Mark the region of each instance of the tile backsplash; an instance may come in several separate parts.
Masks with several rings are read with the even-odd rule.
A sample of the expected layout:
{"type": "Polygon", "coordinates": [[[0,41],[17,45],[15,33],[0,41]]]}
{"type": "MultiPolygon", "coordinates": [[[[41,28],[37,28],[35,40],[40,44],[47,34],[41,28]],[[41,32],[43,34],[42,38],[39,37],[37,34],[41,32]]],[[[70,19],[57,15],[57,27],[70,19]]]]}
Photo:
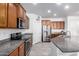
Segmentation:
{"type": "Polygon", "coordinates": [[[30,33],[30,31],[26,29],[0,29],[0,40],[5,40],[3,39],[9,38],[11,33],[22,32],[22,34],[25,33],[30,33]]]}

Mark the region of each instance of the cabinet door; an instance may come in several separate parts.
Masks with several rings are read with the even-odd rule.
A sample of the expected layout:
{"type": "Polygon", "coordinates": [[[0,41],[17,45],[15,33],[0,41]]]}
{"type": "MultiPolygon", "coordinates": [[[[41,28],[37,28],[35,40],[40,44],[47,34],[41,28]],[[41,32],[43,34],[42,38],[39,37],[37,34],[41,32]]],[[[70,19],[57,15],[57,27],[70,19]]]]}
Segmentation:
{"type": "Polygon", "coordinates": [[[58,22],[57,25],[57,29],[60,29],[60,22],[58,22]]]}
{"type": "Polygon", "coordinates": [[[7,3],[0,3],[0,27],[7,27],[7,3]]]}
{"type": "Polygon", "coordinates": [[[9,56],[18,56],[18,48],[12,52],[9,56]]]}
{"type": "Polygon", "coordinates": [[[54,22],[51,22],[51,29],[54,29],[54,22]]]}
{"type": "Polygon", "coordinates": [[[20,45],[19,50],[19,56],[24,56],[24,43],[20,45]]]}
{"type": "Polygon", "coordinates": [[[58,29],[59,25],[58,27],[58,22],[56,22],[56,29],[58,29]]]}
{"type": "Polygon", "coordinates": [[[25,19],[25,25],[26,29],[29,29],[29,20],[28,16],[25,15],[24,19],[25,17],[24,21],[25,19]]]}
{"type": "Polygon", "coordinates": [[[30,47],[32,47],[32,39],[30,39],[30,47]]]}
{"type": "Polygon", "coordinates": [[[57,29],[57,22],[54,22],[54,29],[57,29]]]}
{"type": "Polygon", "coordinates": [[[61,29],[64,29],[64,22],[61,22],[61,29]]]}
{"type": "Polygon", "coordinates": [[[21,5],[18,5],[17,7],[18,13],[18,17],[23,18],[24,18],[24,11],[21,5]]]}
{"type": "Polygon", "coordinates": [[[8,27],[11,28],[16,28],[17,26],[17,14],[16,5],[11,3],[9,3],[8,6],[8,27]]]}

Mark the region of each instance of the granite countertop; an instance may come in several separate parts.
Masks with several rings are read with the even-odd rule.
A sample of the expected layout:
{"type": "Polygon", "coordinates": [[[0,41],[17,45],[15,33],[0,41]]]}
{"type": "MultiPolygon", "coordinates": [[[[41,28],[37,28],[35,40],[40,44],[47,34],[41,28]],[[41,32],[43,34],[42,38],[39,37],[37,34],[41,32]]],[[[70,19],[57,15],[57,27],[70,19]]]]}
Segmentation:
{"type": "Polygon", "coordinates": [[[26,34],[22,34],[22,38],[23,40],[27,40],[27,39],[32,37],[32,33],[24,33],[26,34]]]}
{"type": "Polygon", "coordinates": [[[7,42],[0,45],[0,56],[8,56],[10,53],[11,52],[15,50],[22,42],[22,40],[11,40],[7,42]]]}
{"type": "Polygon", "coordinates": [[[66,37],[64,38],[60,36],[61,37],[57,37],[50,40],[57,46],[55,47],[58,47],[63,53],[70,52],[79,52],[79,37],[77,36],[66,37]]]}
{"type": "Polygon", "coordinates": [[[6,39],[2,41],[0,41],[0,56],[7,56],[11,53],[10,52],[14,51],[17,47],[19,47],[22,42],[24,42],[25,38],[26,40],[32,36],[30,35],[26,34],[28,35],[24,34],[23,33],[22,37],[23,35],[22,40],[10,40],[10,38],[6,39]]]}

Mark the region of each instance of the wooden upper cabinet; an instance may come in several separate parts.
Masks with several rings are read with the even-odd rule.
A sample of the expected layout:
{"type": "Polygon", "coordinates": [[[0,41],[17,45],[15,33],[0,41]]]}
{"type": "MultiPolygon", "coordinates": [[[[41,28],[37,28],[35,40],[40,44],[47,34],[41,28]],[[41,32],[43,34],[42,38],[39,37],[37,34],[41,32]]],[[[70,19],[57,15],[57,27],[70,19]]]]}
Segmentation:
{"type": "Polygon", "coordinates": [[[52,23],[51,21],[50,26],[53,30],[53,22],[52,23]]]}
{"type": "Polygon", "coordinates": [[[61,29],[64,29],[64,23],[65,25],[64,21],[60,23],[61,29]]]}
{"type": "Polygon", "coordinates": [[[51,22],[51,28],[54,29],[64,29],[64,21],[55,21],[51,22]]]}
{"type": "Polygon", "coordinates": [[[57,29],[57,22],[54,22],[54,29],[57,29]]]}
{"type": "Polygon", "coordinates": [[[24,18],[23,16],[24,20],[27,20],[26,13],[26,11],[24,11],[24,18]]]}
{"type": "Polygon", "coordinates": [[[26,29],[29,29],[29,20],[28,16],[25,15],[24,21],[25,19],[25,25],[26,29]]]}
{"type": "Polygon", "coordinates": [[[42,24],[47,26],[50,25],[50,20],[42,20],[42,24]]]}
{"type": "Polygon", "coordinates": [[[16,28],[17,24],[17,9],[15,4],[9,3],[8,6],[8,27],[11,28],[16,28]]]}
{"type": "Polygon", "coordinates": [[[60,22],[57,22],[57,29],[60,29],[60,22]]]}
{"type": "Polygon", "coordinates": [[[29,19],[26,15],[26,10],[18,3],[0,3],[0,28],[17,28],[17,18],[19,18],[19,17],[24,21],[25,25],[24,25],[27,29],[29,26],[28,22],[29,24],[29,19]]]}
{"type": "Polygon", "coordinates": [[[7,27],[7,3],[0,3],[0,27],[7,27]]]}
{"type": "Polygon", "coordinates": [[[17,6],[17,11],[18,15],[17,13],[18,17],[19,17],[23,19],[24,19],[24,11],[21,5],[19,3],[17,6]]]}

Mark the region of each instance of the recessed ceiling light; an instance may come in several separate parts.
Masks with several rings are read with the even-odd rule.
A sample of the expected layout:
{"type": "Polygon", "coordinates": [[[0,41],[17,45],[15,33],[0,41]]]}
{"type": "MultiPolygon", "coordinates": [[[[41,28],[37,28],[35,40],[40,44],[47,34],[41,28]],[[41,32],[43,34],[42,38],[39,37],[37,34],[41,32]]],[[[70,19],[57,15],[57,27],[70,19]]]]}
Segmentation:
{"type": "Polygon", "coordinates": [[[56,3],[57,5],[61,5],[63,3],[56,3]]]}
{"type": "Polygon", "coordinates": [[[55,14],[54,12],[53,16],[57,16],[56,12],[55,14]]]}
{"type": "Polygon", "coordinates": [[[51,10],[48,10],[48,13],[51,13],[51,10]]]}
{"type": "Polygon", "coordinates": [[[67,5],[63,8],[68,9],[70,8],[69,5],[67,5]]]}
{"type": "Polygon", "coordinates": [[[37,5],[37,3],[33,3],[33,5],[37,5]]]}

